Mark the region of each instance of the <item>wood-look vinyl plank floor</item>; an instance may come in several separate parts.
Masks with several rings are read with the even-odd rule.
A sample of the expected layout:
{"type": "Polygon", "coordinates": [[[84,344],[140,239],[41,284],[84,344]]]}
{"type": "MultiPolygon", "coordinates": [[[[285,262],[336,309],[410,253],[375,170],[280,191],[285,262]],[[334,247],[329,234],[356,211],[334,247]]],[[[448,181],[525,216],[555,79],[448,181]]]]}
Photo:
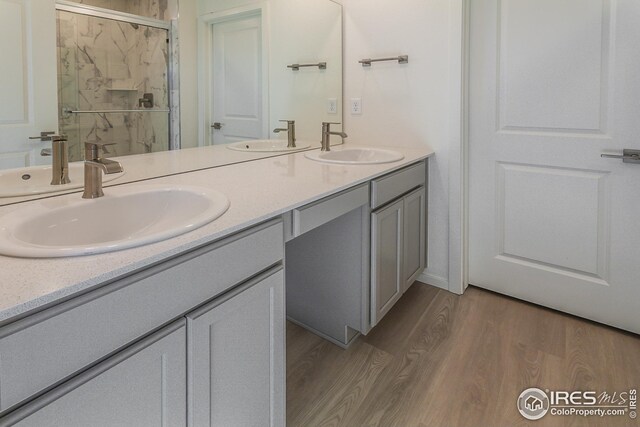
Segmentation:
{"type": "MultiPolygon", "coordinates": [[[[472,287],[461,297],[417,282],[368,336],[359,338],[349,349],[344,350],[291,323],[287,323],[287,425],[291,427],[342,426],[349,427],[372,426],[393,427],[471,427],[532,426],[534,422],[525,420],[517,411],[516,400],[521,391],[530,387],[568,391],[592,389],[611,392],[640,387],[640,337],[487,291],[472,287]]],[[[625,417],[561,417],[548,415],[535,422],[536,427],[557,426],[640,426],[640,421],[625,417]]]]}

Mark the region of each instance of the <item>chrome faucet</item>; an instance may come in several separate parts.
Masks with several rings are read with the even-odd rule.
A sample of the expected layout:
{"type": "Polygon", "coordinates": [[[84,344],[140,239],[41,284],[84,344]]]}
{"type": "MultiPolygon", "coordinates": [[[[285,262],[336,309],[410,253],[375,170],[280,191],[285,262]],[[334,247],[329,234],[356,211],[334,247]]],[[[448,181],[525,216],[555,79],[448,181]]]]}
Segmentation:
{"type": "Polygon", "coordinates": [[[114,145],[114,143],[92,142],[85,142],[84,184],[84,192],[82,197],[86,199],[92,199],[104,196],[102,188],[102,173],[111,174],[123,172],[123,168],[119,162],[99,157],[99,150],[105,146],[114,145]]]}
{"type": "Polygon", "coordinates": [[[295,120],[279,120],[287,123],[287,128],[277,128],[272,131],[275,133],[284,132],[288,132],[288,141],[287,148],[296,148],[295,141],[296,143],[295,128],[295,120]]]}
{"type": "Polygon", "coordinates": [[[52,146],[51,149],[43,149],[40,154],[43,156],[52,156],[52,176],[51,185],[60,185],[67,184],[71,182],[69,178],[68,157],[67,140],[66,136],[60,135],[51,135],[50,138],[52,142],[52,146]]]}
{"type": "Polygon", "coordinates": [[[342,139],[347,138],[347,134],[343,132],[331,132],[330,128],[331,124],[339,124],[341,123],[329,122],[322,122],[322,134],[321,147],[321,151],[330,151],[330,139],[331,135],[336,135],[341,136],[342,139]]]}

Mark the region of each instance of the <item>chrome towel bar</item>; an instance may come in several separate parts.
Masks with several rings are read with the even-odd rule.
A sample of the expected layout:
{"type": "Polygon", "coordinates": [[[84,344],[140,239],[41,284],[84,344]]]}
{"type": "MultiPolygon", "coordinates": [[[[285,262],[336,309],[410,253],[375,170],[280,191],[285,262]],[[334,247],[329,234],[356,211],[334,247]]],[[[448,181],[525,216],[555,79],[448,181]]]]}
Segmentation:
{"type": "Polygon", "coordinates": [[[287,68],[291,68],[292,70],[297,71],[301,68],[304,67],[317,67],[320,69],[326,69],[327,67],[327,63],[325,62],[318,62],[320,63],[308,64],[292,64],[287,66],[287,68]]]}
{"type": "Polygon", "coordinates": [[[375,59],[364,59],[359,61],[359,63],[361,63],[363,67],[370,67],[373,62],[390,61],[398,61],[399,64],[407,64],[408,62],[408,55],[399,55],[401,56],[375,59]]]}

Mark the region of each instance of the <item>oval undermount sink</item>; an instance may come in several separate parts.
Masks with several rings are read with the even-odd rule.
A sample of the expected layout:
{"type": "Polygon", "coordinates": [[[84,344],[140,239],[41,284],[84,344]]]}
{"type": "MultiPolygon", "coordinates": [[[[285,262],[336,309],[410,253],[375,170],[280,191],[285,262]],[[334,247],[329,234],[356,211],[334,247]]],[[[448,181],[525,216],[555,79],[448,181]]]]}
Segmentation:
{"type": "Polygon", "coordinates": [[[105,191],[105,196],[89,201],[76,194],[63,196],[25,205],[0,218],[0,254],[11,256],[34,258],[78,256],[110,252],[161,241],[191,231],[220,217],[230,206],[226,196],[217,191],[197,186],[167,186],[142,184],[112,187],[105,191]]]}
{"type": "Polygon", "coordinates": [[[287,147],[288,142],[285,140],[248,140],[228,144],[227,148],[235,151],[254,152],[285,152],[306,149],[310,147],[312,143],[301,141],[296,141],[296,148],[291,148],[287,147]]]}
{"type": "Polygon", "coordinates": [[[314,151],[305,153],[305,157],[315,161],[328,163],[360,165],[390,163],[404,159],[404,155],[398,152],[384,149],[359,147],[360,148],[346,148],[324,152],[322,151],[314,151]]]}
{"type": "MultiPolygon", "coordinates": [[[[0,198],[34,195],[68,190],[83,187],[84,183],[84,163],[71,163],[69,166],[69,177],[71,181],[69,184],[55,185],[50,184],[52,176],[51,166],[37,166],[0,171],[0,198]]],[[[125,172],[114,174],[104,175],[103,182],[108,182],[121,177],[125,172]]]]}

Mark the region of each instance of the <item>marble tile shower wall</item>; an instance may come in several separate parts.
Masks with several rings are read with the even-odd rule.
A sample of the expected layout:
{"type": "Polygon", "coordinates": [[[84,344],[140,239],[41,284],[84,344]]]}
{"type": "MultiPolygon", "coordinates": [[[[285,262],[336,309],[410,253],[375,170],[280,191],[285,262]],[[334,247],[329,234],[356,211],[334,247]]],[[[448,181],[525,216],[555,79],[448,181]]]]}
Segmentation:
{"type": "Polygon", "coordinates": [[[63,109],[84,110],[117,110],[138,108],[138,100],[145,93],[154,93],[154,109],[169,109],[167,31],[141,25],[58,11],[58,66],[60,122],[60,131],[68,136],[70,161],[83,160],[83,145],[85,141],[115,142],[104,150],[108,157],[168,150],[169,134],[168,130],[169,117],[167,113],[136,112],[132,113],[65,114],[63,109]]]}
{"type": "Polygon", "coordinates": [[[78,3],[124,12],[156,19],[163,20],[167,17],[165,15],[167,11],[168,1],[166,0],[72,0],[78,3]]]}

